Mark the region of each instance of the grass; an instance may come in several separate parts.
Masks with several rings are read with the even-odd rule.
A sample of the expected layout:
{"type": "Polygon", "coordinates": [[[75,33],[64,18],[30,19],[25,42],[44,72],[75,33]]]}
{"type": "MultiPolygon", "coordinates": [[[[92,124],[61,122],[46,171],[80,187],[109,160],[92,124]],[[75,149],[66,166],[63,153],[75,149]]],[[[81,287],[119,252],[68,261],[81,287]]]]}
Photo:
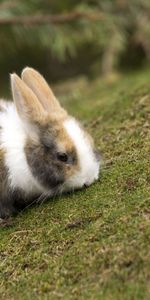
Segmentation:
{"type": "Polygon", "coordinates": [[[90,82],[83,80],[83,84],[74,83],[68,94],[66,86],[63,94],[63,85],[61,86],[62,100],[65,107],[74,115],[80,118],[94,137],[98,147],[102,151],[103,161],[103,166],[99,180],[89,188],[78,192],[53,199],[44,204],[27,209],[15,218],[10,226],[0,228],[0,299],[22,300],[33,299],[62,299],[69,300],[73,299],[110,300],[150,300],[150,154],[150,71],[146,70],[138,73],[127,74],[111,82],[107,82],[101,79],[90,82]]]}

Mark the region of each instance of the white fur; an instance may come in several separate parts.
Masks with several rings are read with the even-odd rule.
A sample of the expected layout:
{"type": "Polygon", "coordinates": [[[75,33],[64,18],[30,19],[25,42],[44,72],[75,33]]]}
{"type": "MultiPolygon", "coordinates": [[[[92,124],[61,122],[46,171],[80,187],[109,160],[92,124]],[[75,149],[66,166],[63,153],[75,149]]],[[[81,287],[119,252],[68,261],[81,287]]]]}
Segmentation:
{"type": "Polygon", "coordinates": [[[80,166],[80,170],[67,181],[66,186],[69,188],[80,188],[85,185],[83,184],[89,185],[94,181],[98,179],[100,163],[96,160],[92,147],[87,137],[84,132],[80,127],[80,126],[77,121],[73,118],[69,118],[64,122],[64,126],[66,129],[69,135],[73,141],[75,145],[79,160],[80,166]]]}
{"type": "MultiPolygon", "coordinates": [[[[26,128],[24,128],[24,125],[18,115],[15,107],[13,103],[11,102],[0,101],[0,106],[5,109],[0,113],[0,125],[2,128],[0,138],[0,146],[5,152],[5,164],[8,170],[8,178],[12,189],[18,188],[25,192],[26,195],[37,195],[47,191],[39,184],[33,176],[27,163],[24,148],[26,140],[26,128]]],[[[63,189],[67,190],[84,187],[84,184],[89,185],[94,181],[98,179],[99,170],[100,164],[96,159],[92,148],[89,141],[84,132],[80,127],[76,120],[71,117],[64,122],[64,126],[75,145],[77,152],[79,160],[80,169],[76,173],[76,174],[69,178],[65,184],[63,189]]]]}
{"type": "Polygon", "coordinates": [[[0,139],[0,144],[2,149],[6,152],[5,157],[5,164],[8,169],[10,186],[12,189],[17,188],[22,189],[27,195],[32,195],[44,192],[43,188],[38,183],[33,176],[27,163],[24,151],[24,147],[26,139],[26,135],[25,130],[21,121],[16,111],[14,104],[10,102],[0,101],[0,106],[5,109],[0,113],[0,125],[2,128],[0,139]]]}

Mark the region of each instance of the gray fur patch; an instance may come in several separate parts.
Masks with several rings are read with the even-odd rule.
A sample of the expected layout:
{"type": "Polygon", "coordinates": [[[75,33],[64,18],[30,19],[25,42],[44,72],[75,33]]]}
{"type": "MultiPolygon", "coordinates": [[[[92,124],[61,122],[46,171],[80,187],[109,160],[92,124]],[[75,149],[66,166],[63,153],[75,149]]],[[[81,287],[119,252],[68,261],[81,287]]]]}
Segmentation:
{"type": "Polygon", "coordinates": [[[8,179],[7,170],[4,164],[4,154],[2,150],[0,152],[0,218],[6,218],[10,216],[14,210],[13,205],[13,201],[11,197],[10,196],[10,190],[8,184],[8,179]]]}
{"type": "Polygon", "coordinates": [[[57,186],[59,186],[64,183],[65,179],[65,176],[62,164],[56,159],[56,151],[57,153],[56,147],[54,143],[50,143],[50,140],[48,147],[44,145],[40,144],[35,144],[30,141],[26,145],[25,150],[27,161],[30,167],[31,171],[33,175],[45,188],[50,189],[56,189],[57,186]]]}

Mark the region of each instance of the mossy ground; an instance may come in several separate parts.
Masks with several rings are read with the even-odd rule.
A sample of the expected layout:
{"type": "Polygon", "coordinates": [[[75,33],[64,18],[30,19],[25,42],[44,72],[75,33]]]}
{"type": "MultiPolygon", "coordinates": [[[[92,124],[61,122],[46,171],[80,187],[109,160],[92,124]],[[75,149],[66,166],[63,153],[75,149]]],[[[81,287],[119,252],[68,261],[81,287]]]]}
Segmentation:
{"type": "Polygon", "coordinates": [[[13,219],[13,224],[8,227],[0,228],[0,299],[22,300],[33,299],[63,299],[67,300],[76,299],[100,299],[105,300],[150,299],[150,71],[146,70],[142,72],[124,75],[112,82],[107,82],[101,79],[90,82],[83,81],[81,85],[75,82],[69,91],[66,86],[66,91],[62,98],[63,105],[74,115],[80,118],[95,138],[96,143],[102,154],[103,160],[103,165],[99,181],[87,189],[53,199],[38,206],[34,206],[25,210],[19,215],[13,219]]]}

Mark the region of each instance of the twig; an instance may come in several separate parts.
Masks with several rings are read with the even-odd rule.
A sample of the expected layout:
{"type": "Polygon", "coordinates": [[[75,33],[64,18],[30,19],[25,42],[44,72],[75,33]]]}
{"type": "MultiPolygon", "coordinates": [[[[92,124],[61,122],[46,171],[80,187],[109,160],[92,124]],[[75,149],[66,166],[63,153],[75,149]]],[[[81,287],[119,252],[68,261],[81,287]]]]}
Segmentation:
{"type": "Polygon", "coordinates": [[[8,1],[0,3],[0,10],[4,10],[16,7],[17,5],[17,3],[13,1],[13,2],[10,0],[8,0],[8,1]]]}
{"type": "Polygon", "coordinates": [[[62,24],[62,23],[75,21],[81,19],[86,19],[92,21],[96,21],[101,20],[103,19],[103,15],[100,13],[95,14],[93,13],[89,13],[79,12],[75,11],[75,12],[63,14],[51,15],[47,15],[19,16],[10,17],[4,18],[0,18],[0,25],[18,25],[31,26],[47,24],[51,23],[52,24],[62,24]]]}

